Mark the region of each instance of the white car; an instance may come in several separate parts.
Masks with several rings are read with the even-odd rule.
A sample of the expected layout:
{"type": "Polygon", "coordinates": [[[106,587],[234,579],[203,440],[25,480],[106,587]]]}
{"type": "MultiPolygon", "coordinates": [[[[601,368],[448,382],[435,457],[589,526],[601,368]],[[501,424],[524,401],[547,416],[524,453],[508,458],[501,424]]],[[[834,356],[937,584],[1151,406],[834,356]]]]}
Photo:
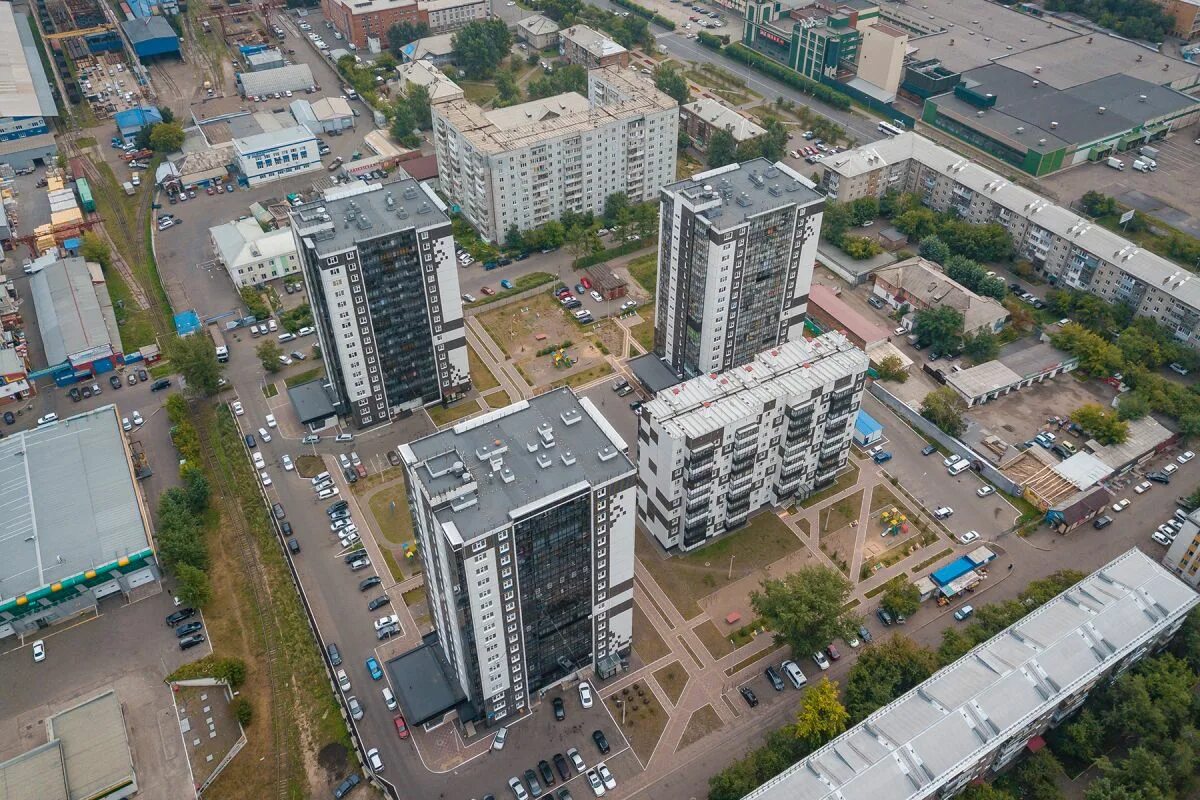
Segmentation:
{"type": "Polygon", "coordinates": [[[304,326],[306,327],[301,327],[297,333],[297,335],[301,337],[311,335],[315,333],[315,328],[310,326],[304,326]]]}
{"type": "Polygon", "coordinates": [[[144,424],[144,420],[139,411],[135,410],[132,414],[132,421],[135,426],[140,426],[144,424]]]}
{"type": "Polygon", "coordinates": [[[341,668],[339,668],[336,673],[337,680],[340,688],[344,693],[351,689],[351,683],[345,670],[341,668]]]}
{"type": "Polygon", "coordinates": [[[359,535],[355,532],[348,533],[343,533],[339,535],[339,541],[342,547],[345,548],[349,547],[359,542],[359,535]]]}
{"type": "Polygon", "coordinates": [[[528,800],[529,795],[518,777],[511,777],[508,781],[508,786],[513,793],[516,800],[528,800]]]}
{"type": "Polygon", "coordinates": [[[398,616],[393,614],[394,615],[385,615],[374,621],[375,630],[378,630],[386,626],[398,623],[398,616]]]}
{"type": "Polygon", "coordinates": [[[962,544],[968,544],[980,538],[977,531],[971,530],[959,535],[957,540],[962,544]]]}
{"type": "Polygon", "coordinates": [[[290,455],[284,454],[281,458],[281,462],[283,467],[286,471],[294,471],[294,465],[290,455]]]}
{"type": "Polygon", "coordinates": [[[371,768],[376,773],[384,771],[384,766],[377,748],[372,748],[367,751],[366,755],[371,768]]]}
{"type": "Polygon", "coordinates": [[[830,664],[824,653],[820,651],[816,651],[813,655],[813,660],[822,671],[830,669],[830,664]]]}
{"type": "Polygon", "coordinates": [[[286,366],[290,366],[293,362],[293,361],[290,357],[285,355],[279,356],[279,360],[282,364],[286,366]]]}
{"type": "Polygon", "coordinates": [[[614,777],[607,767],[605,763],[602,762],[596,765],[596,771],[603,782],[606,789],[611,790],[615,790],[617,784],[614,777]]]}
{"type": "Polygon", "coordinates": [[[589,682],[585,682],[581,682],[578,688],[582,707],[586,709],[592,708],[594,700],[589,682]]]}
{"type": "Polygon", "coordinates": [[[586,765],[579,752],[576,747],[571,747],[566,752],[567,757],[579,773],[584,773],[587,769],[586,765]]]}
{"type": "Polygon", "coordinates": [[[57,414],[52,412],[38,418],[36,425],[40,426],[54,422],[58,420],[57,414]]]}
{"type": "Polygon", "coordinates": [[[1176,461],[1180,464],[1186,464],[1195,457],[1195,452],[1188,450],[1176,457],[1176,461]]]}
{"type": "Polygon", "coordinates": [[[277,427],[277,420],[273,414],[268,414],[265,418],[266,423],[269,428],[273,428],[277,427]]]}
{"type": "Polygon", "coordinates": [[[259,437],[263,442],[267,442],[271,441],[271,436],[269,432],[264,428],[260,427],[258,430],[259,437]]]}
{"type": "Polygon", "coordinates": [[[35,663],[44,661],[46,656],[45,651],[44,641],[39,639],[33,643],[32,648],[33,659],[35,663]]]}
{"type": "Polygon", "coordinates": [[[606,792],[604,785],[594,769],[586,771],[586,778],[595,796],[600,797],[604,796],[606,792]]]}
{"type": "Polygon", "coordinates": [[[352,525],[352,521],[349,519],[340,519],[342,520],[337,520],[331,523],[331,530],[336,531],[347,527],[352,525]]]}
{"type": "Polygon", "coordinates": [[[1134,491],[1138,494],[1142,494],[1148,491],[1152,488],[1152,484],[1148,481],[1143,481],[1134,487],[1134,491]]]}
{"type": "Polygon", "coordinates": [[[469,293],[464,293],[462,296],[462,300],[467,303],[472,303],[476,302],[475,296],[469,293]]]}
{"type": "Polygon", "coordinates": [[[933,514],[937,519],[942,520],[946,519],[954,513],[953,508],[944,505],[943,507],[939,507],[934,510],[933,514]]]}
{"type": "Polygon", "coordinates": [[[1178,470],[1178,466],[1173,463],[1168,463],[1162,467],[1161,472],[1164,474],[1169,476],[1173,474],[1178,470]]]}
{"type": "Polygon", "coordinates": [[[236,416],[242,416],[244,413],[244,409],[240,401],[234,401],[231,403],[231,407],[236,416]]]}
{"type": "Polygon", "coordinates": [[[260,473],[260,479],[263,486],[268,486],[272,485],[272,481],[269,475],[265,470],[260,473]]]}
{"type": "Polygon", "coordinates": [[[508,732],[507,726],[499,728],[493,742],[492,749],[498,751],[503,749],[506,743],[508,732]]]}
{"type": "Polygon", "coordinates": [[[990,485],[985,485],[976,491],[977,496],[981,497],[985,497],[995,492],[995,488],[990,485]]]}
{"type": "Polygon", "coordinates": [[[949,468],[953,464],[959,460],[962,457],[956,454],[952,454],[947,457],[943,459],[943,466],[949,468]]]}
{"type": "Polygon", "coordinates": [[[1171,540],[1160,532],[1156,530],[1151,535],[1152,540],[1164,546],[1168,546],[1171,544],[1171,540]]]}
{"type": "Polygon", "coordinates": [[[605,302],[603,297],[597,290],[593,290],[589,292],[591,298],[598,303],[605,302]]]}
{"type": "Polygon", "coordinates": [[[1131,501],[1127,498],[1124,498],[1119,501],[1111,506],[1112,511],[1118,513],[1122,511],[1129,506],[1131,501]]]}
{"type": "Polygon", "coordinates": [[[127,432],[131,431],[133,427],[128,417],[124,417],[126,418],[122,418],[122,429],[127,432]]]}
{"type": "Polygon", "coordinates": [[[256,469],[262,470],[265,469],[265,460],[261,452],[256,450],[252,456],[253,463],[256,469]]]}

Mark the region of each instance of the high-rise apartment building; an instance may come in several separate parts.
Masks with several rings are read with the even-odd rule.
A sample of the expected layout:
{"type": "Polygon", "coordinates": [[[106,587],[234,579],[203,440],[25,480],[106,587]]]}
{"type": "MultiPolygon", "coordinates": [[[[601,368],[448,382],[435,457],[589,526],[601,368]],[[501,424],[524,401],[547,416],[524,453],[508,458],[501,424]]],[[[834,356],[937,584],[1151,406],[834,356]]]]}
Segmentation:
{"type": "Polygon", "coordinates": [[[1200,587],[1200,509],[1188,514],[1175,538],[1171,543],[1162,560],[1165,566],[1192,587],[1200,587]]]}
{"type": "Polygon", "coordinates": [[[357,183],[327,190],[321,199],[293,209],[291,224],[301,261],[329,379],[336,391],[338,416],[351,416],[358,427],[385,422],[396,414],[460,396],[469,388],[467,353],[454,243],[446,210],[435,193],[415,181],[407,179],[386,185],[357,183]]]}
{"type": "Polygon", "coordinates": [[[757,355],[751,362],[726,372],[700,376],[660,392],[641,408],[638,433],[638,517],[664,548],[692,549],[744,523],[755,509],[806,497],[832,483],[846,462],[868,367],[868,357],[837,331],[810,340],[788,341],[757,355]]]}
{"type": "Polygon", "coordinates": [[[970,783],[993,778],[1033,745],[1038,736],[1072,716],[1097,686],[1102,686],[1169,642],[1200,597],[1141,551],[1131,549],[885,706],[746,796],[745,800],[827,800],[869,797],[890,800],[922,800],[953,797],[970,783]]]}
{"type": "Polygon", "coordinates": [[[400,447],[414,522],[425,570],[426,591],[441,650],[468,699],[490,723],[526,711],[533,693],[605,658],[626,652],[632,641],[635,471],[625,443],[588,398],[577,398],[569,388],[561,388],[473,419],[400,447]]]}
{"type": "Polygon", "coordinates": [[[686,377],[727,370],[751,360],[758,353],[781,342],[801,337],[825,202],[811,182],[783,164],[760,158],[698,174],[690,179],[664,186],[661,192],[655,350],[677,373],[686,377]]]}
{"type": "Polygon", "coordinates": [[[527,231],[560,218],[565,211],[602,213],[607,196],[620,192],[636,203],[655,199],[660,186],[675,181],[678,104],[643,78],[627,70],[613,67],[590,72],[587,99],[574,91],[505,108],[486,111],[462,99],[433,105],[433,128],[441,187],[486,241],[500,242],[510,228],[527,231]]]}

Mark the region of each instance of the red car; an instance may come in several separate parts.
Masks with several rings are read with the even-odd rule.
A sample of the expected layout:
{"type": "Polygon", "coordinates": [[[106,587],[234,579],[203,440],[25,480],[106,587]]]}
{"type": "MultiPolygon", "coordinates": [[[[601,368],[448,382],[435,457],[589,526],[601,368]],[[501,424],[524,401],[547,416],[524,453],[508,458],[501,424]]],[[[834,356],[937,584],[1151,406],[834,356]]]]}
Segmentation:
{"type": "Polygon", "coordinates": [[[480,292],[485,295],[490,296],[495,294],[495,290],[494,290],[489,287],[485,286],[480,288],[480,292]]]}
{"type": "Polygon", "coordinates": [[[590,290],[592,287],[590,280],[586,277],[581,277],[580,282],[584,287],[586,289],[590,290]]]}
{"type": "Polygon", "coordinates": [[[405,721],[402,715],[398,715],[394,719],[395,724],[399,738],[404,739],[408,738],[409,732],[405,721]]]}
{"type": "Polygon", "coordinates": [[[827,654],[831,661],[836,661],[840,659],[840,653],[834,645],[830,644],[826,649],[827,654]]]}
{"type": "Polygon", "coordinates": [[[555,291],[556,296],[561,299],[571,294],[570,289],[566,287],[562,287],[555,291]]]}

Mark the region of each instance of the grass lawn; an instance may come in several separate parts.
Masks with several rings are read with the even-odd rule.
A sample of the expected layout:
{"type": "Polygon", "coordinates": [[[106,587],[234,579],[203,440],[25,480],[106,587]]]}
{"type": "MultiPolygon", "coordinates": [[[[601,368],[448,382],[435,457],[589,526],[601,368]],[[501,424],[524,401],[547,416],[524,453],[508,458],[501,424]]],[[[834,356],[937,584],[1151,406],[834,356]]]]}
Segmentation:
{"type": "Polygon", "coordinates": [[[903,507],[903,504],[887,486],[881,484],[874,487],[871,499],[870,511],[873,516],[879,511],[893,507],[903,507]]]}
{"type": "Polygon", "coordinates": [[[300,455],[295,460],[295,464],[298,474],[306,478],[311,478],[324,471],[325,467],[322,457],[314,455],[300,455]]]}
{"type": "Polygon", "coordinates": [[[286,377],[285,384],[287,388],[292,388],[320,377],[324,374],[324,366],[315,366],[315,367],[287,378],[286,377]]]}
{"type": "Polygon", "coordinates": [[[765,659],[771,662],[775,662],[775,656],[788,645],[782,643],[753,655],[749,656],[736,664],[726,669],[725,672],[728,676],[732,676],[749,666],[761,660],[765,659]]]}
{"type": "Polygon", "coordinates": [[[947,548],[912,567],[912,572],[917,573],[954,552],[953,548],[947,548]]]}
{"type": "Polygon", "coordinates": [[[746,526],[706,547],[688,554],[662,558],[648,535],[639,535],[636,540],[636,549],[642,562],[685,619],[691,619],[700,613],[699,600],[726,585],[758,571],[767,565],[800,548],[802,543],[774,512],[768,511],[753,516],[746,526]],[[735,556],[732,572],[729,568],[731,556],[735,556]]]}
{"type": "Polygon", "coordinates": [[[832,496],[844,491],[857,483],[859,475],[859,468],[851,459],[848,463],[848,468],[841,473],[833,484],[819,492],[812,495],[800,503],[800,507],[809,508],[832,496]]]}
{"type": "Polygon", "coordinates": [[[484,396],[484,398],[492,409],[502,408],[513,403],[507,392],[501,389],[484,396]]]}
{"type": "Polygon", "coordinates": [[[603,361],[585,370],[569,375],[565,378],[552,382],[549,388],[555,388],[566,385],[573,387],[578,387],[591,382],[612,373],[613,369],[610,363],[603,361]]]}
{"type": "Polygon", "coordinates": [[[638,682],[616,694],[605,700],[619,726],[624,718],[623,733],[628,739],[631,746],[643,763],[649,760],[668,720],[668,716],[650,688],[638,682]],[[626,705],[623,712],[621,705],[626,705]]]}
{"type": "Polygon", "coordinates": [[[695,627],[694,632],[704,645],[714,659],[718,659],[730,653],[735,649],[729,638],[723,635],[713,622],[709,620],[695,627]]]}
{"type": "Polygon", "coordinates": [[[403,581],[405,577],[401,569],[393,552],[388,548],[384,547],[381,551],[393,580],[397,582],[403,581]]]}
{"type": "Polygon", "coordinates": [[[677,703],[690,677],[677,660],[654,672],[655,679],[663,690],[672,705],[677,703]]]}
{"type": "Polygon", "coordinates": [[[377,528],[389,542],[399,545],[407,544],[415,539],[404,484],[400,482],[377,492],[370,497],[368,503],[371,513],[375,520],[377,528]]]}
{"type": "Polygon", "coordinates": [[[632,277],[648,292],[653,296],[657,287],[657,253],[649,253],[629,261],[628,269],[632,277]]]}
{"type": "Polygon", "coordinates": [[[164,362],[160,362],[150,368],[149,373],[151,378],[156,379],[170,376],[174,374],[174,366],[168,361],[164,362]]]}
{"type": "Polygon", "coordinates": [[[654,344],[654,335],[655,331],[652,313],[642,314],[644,320],[630,328],[631,335],[646,352],[652,351],[654,344]]]}
{"type": "Polygon", "coordinates": [[[458,81],[458,84],[462,89],[467,100],[477,105],[483,105],[494,99],[499,93],[493,82],[467,81],[458,81]]]}
{"type": "Polygon", "coordinates": [[[819,537],[835,531],[842,529],[858,517],[864,493],[860,491],[819,512],[819,537]]]}
{"type": "Polygon", "coordinates": [[[511,296],[552,282],[556,280],[556,276],[545,272],[534,272],[515,278],[512,289],[501,289],[493,295],[481,297],[474,302],[465,304],[468,308],[475,308],[497,302],[511,296]]]}
{"type": "Polygon", "coordinates": [[[645,664],[649,664],[669,654],[670,650],[635,601],[633,612],[633,636],[634,648],[645,664]]]}
{"type": "Polygon", "coordinates": [[[156,341],[156,330],[152,313],[148,310],[139,308],[118,270],[112,269],[106,275],[106,282],[123,344],[127,352],[156,341]]]}
{"type": "Polygon", "coordinates": [[[408,607],[425,602],[426,596],[424,587],[417,587],[403,592],[402,596],[404,604],[408,607]]]}
{"type": "Polygon", "coordinates": [[[442,427],[479,411],[480,406],[477,400],[467,400],[448,407],[438,405],[429,407],[427,410],[435,425],[442,427]]]}
{"type": "Polygon", "coordinates": [[[482,393],[499,386],[498,381],[490,370],[478,356],[473,349],[468,346],[468,360],[469,370],[474,388],[482,393]]]}
{"type": "Polygon", "coordinates": [[[888,581],[864,593],[864,596],[869,599],[874,597],[884,592],[892,585],[903,585],[908,576],[908,572],[902,572],[888,581]]]}
{"type": "Polygon", "coordinates": [[[280,393],[277,387],[274,383],[267,383],[262,388],[263,393],[266,398],[271,398],[276,396],[280,393]]]}
{"type": "Polygon", "coordinates": [[[711,705],[705,705],[693,713],[681,738],[677,752],[682,750],[721,728],[722,723],[718,714],[711,705]]]}

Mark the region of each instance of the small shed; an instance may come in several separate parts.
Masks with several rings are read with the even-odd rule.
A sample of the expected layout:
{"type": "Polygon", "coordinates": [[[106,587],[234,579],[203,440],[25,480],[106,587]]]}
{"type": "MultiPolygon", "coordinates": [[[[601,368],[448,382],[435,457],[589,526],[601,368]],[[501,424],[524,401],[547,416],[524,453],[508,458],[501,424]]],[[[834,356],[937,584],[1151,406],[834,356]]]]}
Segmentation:
{"type": "Polygon", "coordinates": [[[883,426],[864,410],[860,409],[855,421],[855,430],[853,436],[854,441],[861,447],[868,447],[883,438],[883,426]]]}
{"type": "Polygon", "coordinates": [[[185,310],[174,315],[174,323],[177,334],[181,337],[187,336],[197,332],[201,329],[201,325],[198,314],[195,310],[185,310]]]}
{"type": "Polygon", "coordinates": [[[118,112],[114,117],[119,137],[127,143],[133,143],[142,130],[156,124],[163,122],[159,109],[152,106],[141,106],[118,112]]]}
{"type": "Polygon", "coordinates": [[[928,577],[922,577],[912,582],[914,586],[918,590],[920,598],[922,602],[932,597],[937,592],[938,586],[928,577]]]}
{"type": "Polygon", "coordinates": [[[630,360],[628,363],[631,371],[646,391],[652,395],[681,383],[682,379],[658,356],[652,352],[630,360]]]}
{"type": "Polygon", "coordinates": [[[319,378],[288,388],[289,399],[298,418],[310,432],[317,432],[333,426],[337,421],[336,411],[324,378],[319,378]]]}
{"type": "Polygon", "coordinates": [[[132,19],[121,23],[122,28],[133,47],[135,53],[141,60],[166,55],[180,55],[180,45],[178,37],[174,30],[163,16],[150,16],[149,17],[132,19]]]}
{"type": "Polygon", "coordinates": [[[973,570],[976,565],[970,558],[963,556],[934,572],[930,576],[934,583],[941,587],[945,586],[969,572],[973,570]]]}
{"type": "Polygon", "coordinates": [[[592,285],[592,290],[598,292],[607,300],[619,299],[627,294],[628,283],[613,271],[607,264],[598,264],[586,269],[586,273],[592,285]]]}

